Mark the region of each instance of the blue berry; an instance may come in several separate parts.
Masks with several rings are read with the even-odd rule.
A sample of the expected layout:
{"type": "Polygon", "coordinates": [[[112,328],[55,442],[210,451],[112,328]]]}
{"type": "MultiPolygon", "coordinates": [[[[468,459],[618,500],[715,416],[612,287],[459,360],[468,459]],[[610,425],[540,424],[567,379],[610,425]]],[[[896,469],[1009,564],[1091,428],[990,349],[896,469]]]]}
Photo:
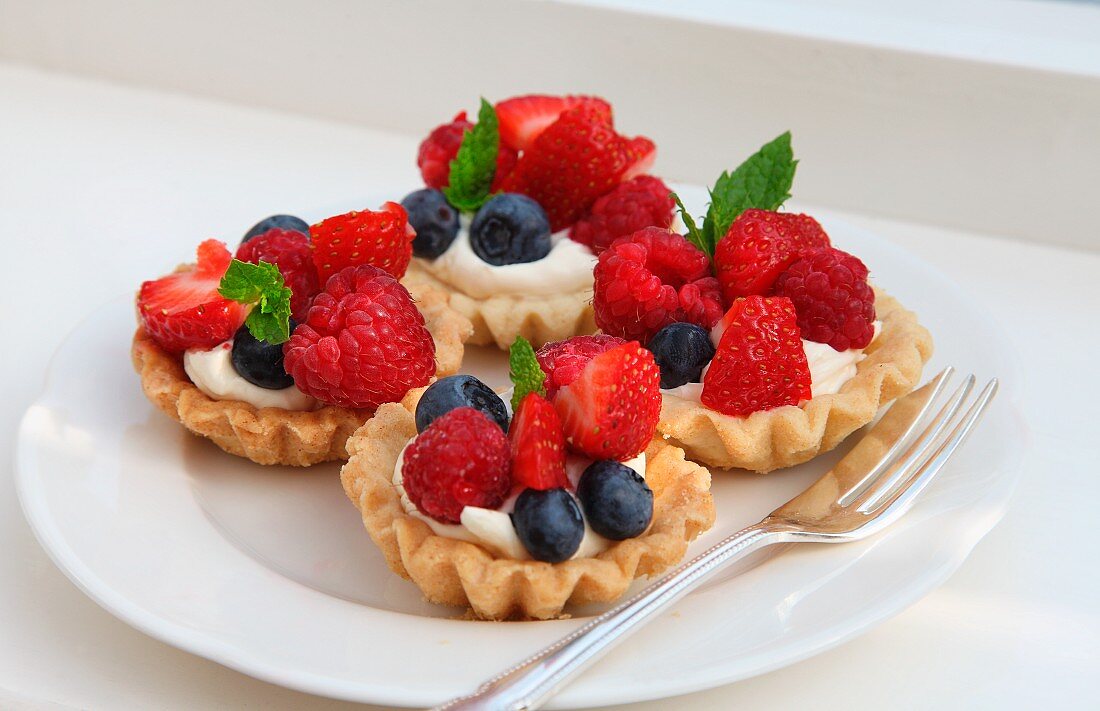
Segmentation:
{"type": "Polygon", "coordinates": [[[653,354],[661,372],[660,387],[664,389],[677,387],[689,382],[700,382],[702,371],[715,355],[715,348],[710,338],[709,332],[696,324],[677,322],[668,325],[656,333],[646,346],[653,354]]]}
{"type": "MultiPolygon", "coordinates": [[[[261,388],[279,390],[292,386],[295,383],[284,367],[282,344],[274,344],[258,340],[251,334],[246,326],[242,325],[234,335],[231,358],[234,369],[247,381],[261,388]]],[[[297,323],[291,318],[289,332],[293,333],[297,323]]]]}
{"type": "Polygon", "coordinates": [[[643,533],[649,525],[653,514],[653,493],[644,480],[636,471],[617,461],[604,460],[594,462],[585,469],[578,483],[577,493],[590,527],[598,534],[612,540],[623,540],[635,537],[643,533]]]}
{"type": "Polygon", "coordinates": [[[418,432],[423,432],[434,420],[459,407],[471,407],[484,413],[507,433],[509,424],[509,416],[503,400],[489,387],[473,376],[461,374],[443,378],[430,385],[423,393],[417,405],[415,413],[415,421],[418,432]]]}
{"type": "Polygon", "coordinates": [[[310,236],[309,225],[304,221],[296,216],[281,214],[269,216],[257,223],[247,231],[241,241],[242,244],[247,241],[274,228],[296,231],[301,233],[308,237],[310,236]]]}
{"type": "Polygon", "coordinates": [[[546,213],[538,203],[523,194],[502,193],[493,197],[480,208],[470,225],[470,243],[473,250],[483,261],[497,266],[518,263],[532,262],[544,258],[551,250],[551,228],[546,213]]]}
{"type": "Polygon", "coordinates": [[[545,490],[526,489],[516,499],[512,520],[518,537],[530,555],[537,560],[552,563],[568,560],[578,549],[585,533],[584,519],[576,501],[565,489],[558,488],[545,490]]]}
{"type": "Polygon", "coordinates": [[[426,188],[410,193],[400,202],[407,212],[409,223],[417,232],[412,245],[414,255],[427,259],[435,259],[444,253],[455,239],[459,229],[459,213],[446,200],[442,192],[431,188],[426,188]]]}

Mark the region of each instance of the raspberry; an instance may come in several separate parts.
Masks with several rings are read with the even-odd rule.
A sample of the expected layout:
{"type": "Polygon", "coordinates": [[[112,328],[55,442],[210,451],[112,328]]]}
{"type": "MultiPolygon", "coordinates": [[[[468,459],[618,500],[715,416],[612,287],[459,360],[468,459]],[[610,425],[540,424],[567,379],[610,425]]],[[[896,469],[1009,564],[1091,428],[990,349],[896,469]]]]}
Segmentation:
{"type": "Polygon", "coordinates": [[[682,236],[660,228],[650,227],[618,240],[602,253],[594,270],[594,306],[596,323],[605,333],[646,343],[660,329],[673,322],[689,322],[710,330],[723,313],[719,283],[710,274],[710,265],[707,256],[682,236]]]}
{"type": "Polygon", "coordinates": [[[467,505],[497,510],[504,501],[512,486],[509,443],[499,426],[475,408],[462,407],[451,411],[437,419],[405,449],[402,462],[402,484],[411,501],[421,513],[443,523],[458,524],[462,510],[467,505]]]}
{"type": "Polygon", "coordinates": [[[313,250],[313,260],[322,285],[332,275],[349,266],[370,265],[381,268],[399,280],[404,274],[412,257],[412,241],[415,237],[415,230],[408,224],[407,213],[399,203],[387,202],[377,211],[354,211],[328,218],[310,228],[313,250]]]}
{"type": "Polygon", "coordinates": [[[565,440],[560,419],[556,411],[549,401],[537,393],[533,392],[527,394],[521,401],[511,424],[509,433],[512,455],[512,471],[515,487],[519,489],[528,488],[540,490],[569,487],[570,483],[566,475],[565,462],[565,440]]]}
{"type": "Polygon", "coordinates": [[[285,367],[299,389],[323,402],[354,408],[375,408],[382,403],[398,401],[412,388],[426,385],[435,371],[434,342],[407,290],[388,274],[373,266],[347,267],[331,277],[322,292],[316,296],[305,321],[298,326],[284,347],[285,367]]]}
{"type": "Polygon", "coordinates": [[[755,412],[787,405],[796,405],[812,396],[810,373],[800,335],[794,306],[789,299],[782,297],[749,296],[736,300],[723,321],[727,325],[703,381],[701,402],[711,409],[732,416],[747,416],[755,412]]]}
{"type": "Polygon", "coordinates": [[[810,249],[830,246],[829,238],[816,220],[807,215],[751,209],[745,211],[734,220],[726,234],[719,242],[714,255],[715,271],[727,302],[731,303],[738,297],[759,294],[768,294],[777,276],[803,252],[810,249]]]}
{"type": "MultiPolygon", "coordinates": [[[[456,115],[452,122],[438,126],[421,143],[418,150],[417,164],[426,185],[433,188],[440,189],[448,185],[449,179],[450,163],[455,157],[460,147],[463,136],[474,124],[467,120],[466,111],[456,115]]],[[[516,151],[502,143],[497,158],[497,168],[492,187],[494,192],[499,189],[501,181],[512,171],[517,159],[516,151]]]]}
{"type": "Polygon", "coordinates": [[[569,233],[570,238],[587,246],[597,255],[601,253],[616,239],[650,226],[668,228],[672,221],[674,204],[670,190],[661,179],[650,176],[640,176],[620,184],[610,192],[597,199],[588,214],[575,223],[569,233]]]}
{"type": "Polygon", "coordinates": [[[313,262],[313,254],[308,237],[297,231],[273,228],[242,243],[237,251],[236,258],[244,262],[257,263],[261,260],[276,265],[283,277],[286,285],[292,290],[291,309],[293,318],[299,322],[304,321],[313,298],[319,290],[319,281],[316,268],[313,262]]]}
{"type": "Polygon", "coordinates": [[[535,355],[540,366],[547,376],[544,384],[548,398],[553,399],[558,389],[575,381],[589,361],[597,355],[625,343],[624,339],[604,334],[597,334],[576,337],[543,345],[535,355]]]}
{"type": "Polygon", "coordinates": [[[789,266],[776,280],[774,290],[775,295],[790,298],[797,314],[798,325],[804,339],[827,344],[837,351],[865,348],[873,340],[875,315],[874,292],[867,280],[868,270],[861,260],[838,249],[827,247],[809,252],[789,266]]]}

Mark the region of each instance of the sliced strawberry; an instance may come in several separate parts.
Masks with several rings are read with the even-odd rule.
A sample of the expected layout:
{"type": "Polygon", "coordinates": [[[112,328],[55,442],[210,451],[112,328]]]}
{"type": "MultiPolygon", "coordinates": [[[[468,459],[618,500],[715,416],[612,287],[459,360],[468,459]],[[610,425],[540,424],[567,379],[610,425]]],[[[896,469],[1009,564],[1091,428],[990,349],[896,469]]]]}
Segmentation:
{"type": "Polygon", "coordinates": [[[643,136],[639,136],[629,140],[627,147],[627,151],[629,166],[623,173],[622,180],[627,181],[635,177],[648,173],[654,164],[656,156],[656,145],[649,139],[643,136]]]}
{"type": "Polygon", "coordinates": [[[576,380],[560,389],[554,401],[554,406],[561,418],[564,432],[573,450],[595,459],[627,460],[643,451],[653,437],[661,410],[660,373],[651,353],[636,342],[629,342],[593,357],[576,380]]]}
{"type": "Polygon", "coordinates": [[[536,358],[540,366],[547,376],[545,383],[548,398],[552,400],[560,387],[570,384],[578,378],[586,365],[597,355],[627,342],[619,337],[603,334],[577,336],[561,341],[545,344],[536,352],[536,358]]]}
{"type": "Polygon", "coordinates": [[[344,268],[351,266],[370,265],[380,268],[399,280],[404,274],[412,257],[412,242],[416,231],[409,225],[406,211],[399,203],[387,202],[377,211],[354,211],[328,218],[310,228],[311,243],[314,249],[313,258],[322,288],[330,276],[344,268]]]}
{"type": "Polygon", "coordinates": [[[610,117],[611,107],[606,101],[598,97],[582,96],[525,95],[511,98],[500,102],[495,107],[499,122],[501,139],[503,144],[515,150],[526,150],[543,130],[555,122],[562,112],[584,103],[590,103],[597,106],[610,117]]]}
{"type": "Polygon", "coordinates": [[[714,256],[715,273],[722,286],[723,294],[728,303],[741,296],[769,294],[777,276],[807,250],[830,246],[829,238],[817,221],[808,215],[749,209],[737,217],[717,245],[714,256]]]}
{"type": "Polygon", "coordinates": [[[140,323],[156,344],[168,352],[177,353],[193,348],[208,349],[231,338],[247,316],[247,309],[241,304],[221,297],[217,292],[221,279],[233,258],[222,242],[210,239],[200,244],[197,250],[198,264],[155,280],[144,282],[140,288],[137,304],[140,323]]]}
{"type": "Polygon", "coordinates": [[[567,488],[569,484],[565,468],[565,440],[560,419],[552,404],[539,394],[531,392],[522,399],[508,431],[512,453],[512,470],[515,486],[520,489],[527,488],[542,490],[557,488],[567,488]]]}

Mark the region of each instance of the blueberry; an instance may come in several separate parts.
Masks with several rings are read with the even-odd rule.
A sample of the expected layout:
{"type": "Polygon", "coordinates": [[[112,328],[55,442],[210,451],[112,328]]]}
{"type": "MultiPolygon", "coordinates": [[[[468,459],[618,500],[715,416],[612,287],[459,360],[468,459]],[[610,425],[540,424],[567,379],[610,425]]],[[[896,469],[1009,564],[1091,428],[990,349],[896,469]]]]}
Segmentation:
{"type": "Polygon", "coordinates": [[[454,240],[459,230],[459,212],[449,204],[441,191],[429,188],[425,188],[409,194],[400,202],[408,214],[409,224],[416,230],[416,236],[413,242],[413,251],[416,256],[428,259],[435,259],[445,252],[454,240]]]}
{"type": "MultiPolygon", "coordinates": [[[[246,326],[242,325],[234,336],[231,357],[234,369],[247,381],[261,388],[276,390],[284,389],[294,384],[292,377],[288,375],[284,367],[282,343],[277,345],[258,340],[251,334],[246,326]]],[[[293,333],[297,323],[291,318],[289,332],[293,333]]]]}
{"type": "Polygon", "coordinates": [[[545,212],[539,204],[530,198],[520,194],[502,193],[493,197],[480,208],[470,225],[470,243],[473,250],[483,261],[497,266],[518,263],[532,262],[544,258],[551,250],[551,227],[545,212]]]}
{"type": "Polygon", "coordinates": [[[274,228],[296,231],[302,233],[309,238],[309,225],[301,219],[295,216],[282,214],[270,216],[260,221],[247,231],[241,241],[242,244],[247,241],[274,228]]]}
{"type": "Polygon", "coordinates": [[[540,561],[555,563],[567,560],[577,551],[585,533],[584,520],[576,500],[562,488],[544,490],[526,489],[516,499],[512,519],[518,538],[533,558],[540,561]]]}
{"type": "Polygon", "coordinates": [[[461,374],[443,378],[430,385],[423,393],[416,408],[415,421],[418,432],[423,432],[434,420],[459,407],[472,407],[481,411],[498,424],[506,434],[508,430],[509,416],[503,400],[485,384],[473,376],[461,374]]]}
{"type": "Polygon", "coordinates": [[[665,389],[674,388],[689,382],[699,382],[702,371],[715,355],[715,349],[707,330],[695,324],[676,322],[668,325],[656,333],[649,342],[647,348],[652,352],[661,372],[660,387],[665,389]]]}
{"type": "Polygon", "coordinates": [[[653,493],[644,480],[636,471],[617,461],[604,460],[592,463],[583,472],[577,486],[577,494],[591,528],[600,535],[612,540],[623,540],[638,536],[646,530],[653,515],[653,493]]]}

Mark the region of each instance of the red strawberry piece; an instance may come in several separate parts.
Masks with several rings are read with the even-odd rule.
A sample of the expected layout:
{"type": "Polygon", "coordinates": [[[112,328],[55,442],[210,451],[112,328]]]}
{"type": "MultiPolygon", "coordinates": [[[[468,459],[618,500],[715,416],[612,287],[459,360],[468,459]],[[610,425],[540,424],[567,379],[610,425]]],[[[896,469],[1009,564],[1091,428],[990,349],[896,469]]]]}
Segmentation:
{"type": "Polygon", "coordinates": [[[179,353],[189,349],[208,349],[231,338],[247,316],[247,308],[240,304],[222,297],[217,293],[220,281],[231,261],[231,256],[224,243],[211,239],[201,243],[197,250],[197,264],[152,281],[142,283],[137,300],[138,316],[142,326],[156,344],[170,353],[179,353]]]}
{"type": "Polygon", "coordinates": [[[656,146],[651,140],[645,137],[635,137],[628,142],[627,149],[629,167],[624,171],[623,180],[629,180],[635,177],[649,172],[655,162],[656,154],[656,146]]]}
{"type": "Polygon", "coordinates": [[[564,111],[586,103],[595,105],[610,117],[611,106],[602,98],[587,96],[570,96],[524,95],[501,101],[495,107],[499,123],[502,144],[518,151],[526,150],[543,131],[557,120],[564,111]]]}
{"type": "Polygon", "coordinates": [[[411,388],[426,385],[435,371],[435,348],[433,339],[407,290],[390,275],[375,266],[346,267],[332,276],[314,300],[306,320],[300,323],[284,347],[284,365],[299,389],[323,402],[353,408],[375,408],[382,403],[399,401],[411,388]]]}
{"type": "Polygon", "coordinates": [[[404,449],[402,464],[402,484],[411,501],[421,513],[443,523],[456,524],[460,522],[462,509],[466,506],[494,509],[499,508],[512,488],[510,449],[509,443],[500,427],[480,411],[469,407],[460,407],[438,418],[404,449]]]}
{"type": "Polygon", "coordinates": [[[594,357],[584,368],[578,378],[558,391],[553,404],[561,418],[563,429],[572,448],[591,458],[623,461],[635,456],[645,449],[654,435],[661,408],[660,373],[651,353],[634,342],[615,347],[594,357]]]}
{"type": "Polygon", "coordinates": [[[515,487],[541,490],[570,487],[565,468],[565,440],[560,419],[554,407],[548,400],[537,393],[531,392],[522,399],[510,426],[509,435],[512,454],[512,473],[515,487]]]}
{"type": "Polygon", "coordinates": [[[835,248],[826,247],[806,253],[779,275],[774,286],[774,294],[791,298],[797,315],[798,325],[804,339],[827,344],[838,351],[865,348],[873,340],[875,315],[874,292],[867,280],[868,269],[857,257],[835,248]]]}
{"type": "Polygon", "coordinates": [[[547,375],[545,386],[548,398],[553,399],[558,389],[575,381],[592,358],[610,349],[626,343],[624,339],[604,334],[596,334],[573,337],[562,341],[545,344],[536,353],[536,358],[541,368],[547,375]]]}
{"type": "Polygon", "coordinates": [[[710,274],[710,264],[706,255],[682,236],[660,228],[650,227],[618,240],[601,254],[594,270],[594,306],[596,323],[605,333],[646,343],[655,333],[668,324],[679,321],[694,323],[709,330],[723,314],[719,283],[710,274]]]}
{"type": "Polygon", "coordinates": [[[724,321],[727,325],[709,367],[704,376],[701,402],[711,409],[727,415],[742,417],[760,411],[787,405],[796,405],[812,396],[810,373],[798,326],[794,305],[785,297],[749,296],[736,300],[724,321]]]}
{"type": "Polygon", "coordinates": [[[313,250],[313,260],[322,285],[333,274],[351,266],[368,265],[380,268],[399,279],[404,275],[412,255],[412,241],[415,237],[415,230],[409,225],[406,211],[399,203],[387,202],[377,211],[354,211],[328,218],[310,227],[313,250]]]}
{"type": "Polygon", "coordinates": [[[241,244],[237,251],[236,258],[241,261],[255,263],[262,261],[276,265],[283,277],[286,285],[292,290],[291,307],[293,318],[300,322],[306,318],[311,301],[320,288],[316,267],[313,261],[313,253],[308,237],[296,231],[274,228],[241,244]]]}
{"type": "Polygon", "coordinates": [[[714,254],[715,270],[727,303],[743,295],[768,294],[777,276],[803,252],[811,249],[830,246],[829,238],[816,220],[807,215],[748,209],[736,218],[723,238],[719,241],[714,254]]]}
{"type": "Polygon", "coordinates": [[[650,176],[640,176],[622,183],[596,200],[588,214],[576,222],[570,230],[569,236],[574,240],[586,245],[597,255],[601,253],[618,238],[650,226],[668,228],[672,221],[674,202],[671,197],[671,191],[661,179],[650,176]]]}
{"type": "MultiPolygon", "coordinates": [[[[449,181],[450,163],[457,155],[464,135],[474,124],[467,120],[466,112],[459,112],[451,122],[437,127],[421,143],[418,150],[417,163],[425,183],[429,187],[440,189],[448,185],[449,181]]],[[[501,182],[511,171],[516,163],[517,155],[514,149],[502,144],[497,159],[497,168],[493,183],[492,190],[497,191],[501,182]]]]}

